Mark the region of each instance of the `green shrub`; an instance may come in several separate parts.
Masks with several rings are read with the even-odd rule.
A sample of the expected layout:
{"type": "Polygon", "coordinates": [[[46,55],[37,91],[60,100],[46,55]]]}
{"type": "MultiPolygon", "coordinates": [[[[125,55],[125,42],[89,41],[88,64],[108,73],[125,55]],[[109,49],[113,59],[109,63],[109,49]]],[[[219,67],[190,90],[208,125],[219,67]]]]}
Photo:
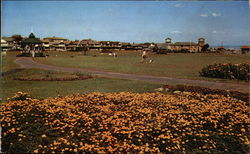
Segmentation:
{"type": "Polygon", "coordinates": [[[219,64],[221,63],[217,64],[209,65],[203,68],[200,73],[200,76],[208,77],[213,78],[232,79],[232,80],[234,79],[250,81],[249,80],[250,67],[249,63],[231,64],[232,63],[219,64]]]}

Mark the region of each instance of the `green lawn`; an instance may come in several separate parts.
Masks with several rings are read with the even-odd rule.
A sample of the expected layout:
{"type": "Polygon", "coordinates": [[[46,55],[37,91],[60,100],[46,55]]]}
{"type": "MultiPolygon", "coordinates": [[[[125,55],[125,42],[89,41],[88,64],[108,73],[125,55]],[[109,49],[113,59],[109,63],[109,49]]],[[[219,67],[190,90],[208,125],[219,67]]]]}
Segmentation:
{"type": "Polygon", "coordinates": [[[47,58],[36,58],[37,61],[43,63],[60,66],[70,67],[87,68],[98,70],[112,71],[117,72],[137,74],[141,74],[159,76],[163,76],[179,78],[210,80],[214,80],[199,76],[199,71],[205,66],[210,64],[219,63],[226,63],[230,62],[235,63],[245,62],[249,61],[250,55],[237,55],[215,54],[206,54],[200,53],[194,54],[186,53],[188,54],[178,53],[173,53],[165,55],[150,54],[148,59],[153,59],[155,63],[140,63],[141,57],[141,52],[127,52],[123,51],[118,53],[118,58],[115,58],[106,54],[102,55],[98,52],[89,52],[87,56],[83,56],[82,53],[72,52],[54,52],[49,54],[51,55],[47,58]],[[98,55],[95,57],[92,55],[98,55]]]}
{"type": "Polygon", "coordinates": [[[14,62],[16,58],[16,55],[19,53],[17,52],[7,52],[7,53],[6,57],[2,57],[1,62],[2,72],[4,72],[8,71],[12,69],[18,68],[18,65],[15,63],[14,62]]]}
{"type": "MultiPolygon", "coordinates": [[[[17,91],[27,92],[36,98],[40,99],[50,97],[63,96],[75,93],[81,93],[97,91],[100,92],[120,92],[124,91],[133,92],[149,92],[153,90],[162,86],[161,84],[151,83],[138,81],[122,80],[118,79],[96,78],[89,79],[85,80],[67,81],[20,81],[12,79],[15,77],[40,78],[49,75],[53,75],[53,77],[58,77],[59,74],[61,78],[62,77],[71,77],[70,73],[58,72],[49,71],[36,69],[27,69],[22,71],[11,74],[1,78],[1,89],[2,93],[1,94],[4,102],[8,97],[12,97],[17,91]]],[[[2,65],[3,72],[9,71],[19,67],[14,62],[17,52],[8,52],[6,57],[3,57],[2,65]]]]}
{"type": "Polygon", "coordinates": [[[152,91],[157,88],[161,87],[163,85],[158,84],[145,82],[125,80],[116,79],[98,78],[89,79],[85,80],[67,81],[19,81],[7,78],[2,81],[3,89],[3,100],[14,95],[17,91],[27,92],[36,98],[56,97],[57,95],[63,96],[75,93],[94,92],[94,91],[99,92],[120,92],[124,91],[131,92],[148,92],[152,91]]]}
{"type": "MultiPolygon", "coordinates": [[[[128,73],[175,77],[179,78],[202,79],[207,79],[198,76],[198,73],[203,66],[210,64],[221,62],[232,62],[234,63],[245,62],[249,60],[249,55],[234,55],[212,54],[177,54],[159,55],[151,54],[149,59],[154,59],[155,63],[151,64],[147,63],[140,63],[141,58],[140,56],[140,52],[128,52],[118,53],[118,58],[114,58],[108,54],[100,55],[99,53],[95,52],[88,53],[88,56],[83,56],[82,53],[72,52],[52,52],[48,58],[36,58],[37,61],[44,63],[62,66],[71,67],[91,68],[93,69],[128,73]],[[97,55],[97,57],[93,57],[92,55],[97,55]]],[[[33,69],[30,69],[12,74],[2,78],[2,94],[3,100],[14,95],[17,91],[23,91],[29,93],[37,98],[41,98],[52,97],[60,95],[62,96],[74,93],[93,92],[93,91],[106,92],[119,92],[123,91],[138,92],[148,92],[153,90],[162,86],[161,84],[137,81],[123,80],[118,79],[96,78],[84,80],[70,81],[21,81],[13,80],[13,77],[20,76],[35,77],[39,77],[41,73],[46,75],[48,71],[33,69]]],[[[2,68],[3,72],[8,71],[19,67],[14,62],[17,52],[8,52],[6,57],[3,57],[3,64],[2,68]]],[[[68,73],[58,73],[62,76],[68,76],[68,73]]],[[[211,80],[217,80],[219,79],[208,79],[211,80]]],[[[229,80],[219,80],[221,81],[227,81],[229,80]]],[[[248,82],[240,82],[246,84],[248,82]]],[[[232,82],[238,82],[236,81],[229,81],[232,82]]]]}

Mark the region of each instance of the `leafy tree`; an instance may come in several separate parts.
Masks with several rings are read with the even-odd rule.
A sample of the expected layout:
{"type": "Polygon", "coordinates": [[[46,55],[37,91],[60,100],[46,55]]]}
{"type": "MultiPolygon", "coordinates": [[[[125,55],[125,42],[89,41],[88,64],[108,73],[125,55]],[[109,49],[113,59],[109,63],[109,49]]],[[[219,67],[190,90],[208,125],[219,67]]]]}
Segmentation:
{"type": "Polygon", "coordinates": [[[158,52],[159,49],[156,43],[155,46],[153,48],[153,52],[158,52]]]}
{"type": "Polygon", "coordinates": [[[29,38],[35,38],[35,36],[32,32],[29,36],[29,38]]]}
{"type": "Polygon", "coordinates": [[[205,44],[202,48],[201,51],[203,52],[208,50],[209,46],[209,44],[205,44]]]}
{"type": "Polygon", "coordinates": [[[23,38],[21,35],[17,34],[11,36],[14,40],[15,41],[19,43],[20,42],[24,39],[23,38]]]}

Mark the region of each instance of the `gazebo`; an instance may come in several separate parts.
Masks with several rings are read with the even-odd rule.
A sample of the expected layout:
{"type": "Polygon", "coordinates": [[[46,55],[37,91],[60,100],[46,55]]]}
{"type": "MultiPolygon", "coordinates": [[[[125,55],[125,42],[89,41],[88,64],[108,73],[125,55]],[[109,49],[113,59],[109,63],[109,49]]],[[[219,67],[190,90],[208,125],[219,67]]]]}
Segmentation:
{"type": "Polygon", "coordinates": [[[40,39],[36,38],[34,34],[32,33],[31,33],[28,38],[22,41],[21,43],[24,50],[26,52],[30,53],[31,51],[36,52],[36,51],[41,52],[42,48],[42,41],[40,39]]]}
{"type": "Polygon", "coordinates": [[[241,49],[242,54],[249,53],[250,51],[250,47],[248,46],[242,46],[241,49]]]}

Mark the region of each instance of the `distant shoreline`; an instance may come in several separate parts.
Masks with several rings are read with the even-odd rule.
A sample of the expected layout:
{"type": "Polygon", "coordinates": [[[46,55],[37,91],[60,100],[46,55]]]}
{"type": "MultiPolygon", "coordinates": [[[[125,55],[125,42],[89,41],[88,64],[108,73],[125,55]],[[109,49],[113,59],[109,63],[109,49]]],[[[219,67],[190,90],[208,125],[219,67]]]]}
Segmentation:
{"type": "MultiPolygon", "coordinates": [[[[224,48],[227,49],[231,48],[235,49],[239,49],[242,48],[240,47],[244,45],[223,45],[224,48]]],[[[222,45],[214,45],[210,46],[210,48],[217,48],[221,46],[222,45]]]]}

